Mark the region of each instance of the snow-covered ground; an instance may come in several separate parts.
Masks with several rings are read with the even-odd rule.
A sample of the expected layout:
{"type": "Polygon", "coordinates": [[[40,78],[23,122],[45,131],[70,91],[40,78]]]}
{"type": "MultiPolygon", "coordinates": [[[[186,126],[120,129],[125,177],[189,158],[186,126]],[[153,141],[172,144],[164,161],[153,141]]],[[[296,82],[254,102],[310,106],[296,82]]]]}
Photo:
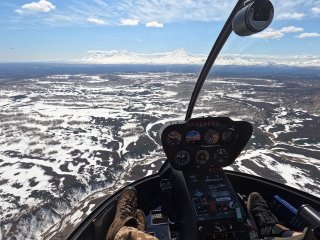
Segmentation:
{"type": "MultiPolygon", "coordinates": [[[[40,239],[41,233],[57,222],[83,199],[93,193],[99,194],[103,188],[109,194],[126,184],[137,179],[156,172],[165,159],[159,141],[158,131],[165,122],[175,119],[183,119],[197,75],[165,72],[155,73],[72,74],[44,76],[5,82],[0,85],[0,193],[0,238],[9,239],[40,239]]],[[[245,150],[232,166],[227,168],[272,179],[320,196],[320,106],[319,102],[320,82],[301,79],[295,80],[288,77],[284,80],[257,78],[244,78],[221,78],[209,79],[205,85],[193,116],[228,116],[235,120],[240,119],[250,121],[254,126],[254,134],[245,150]]],[[[82,203],[85,207],[67,220],[75,224],[95,207],[93,203],[87,205],[82,203]]]]}

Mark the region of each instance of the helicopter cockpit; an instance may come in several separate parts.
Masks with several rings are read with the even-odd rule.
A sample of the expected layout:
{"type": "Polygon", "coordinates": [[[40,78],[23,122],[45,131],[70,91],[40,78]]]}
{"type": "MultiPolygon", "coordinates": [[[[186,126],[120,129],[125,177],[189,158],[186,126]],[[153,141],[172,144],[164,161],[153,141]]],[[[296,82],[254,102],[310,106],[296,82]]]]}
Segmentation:
{"type": "MultiPolygon", "coordinates": [[[[272,182],[248,175],[229,172],[223,169],[233,163],[247,144],[252,134],[253,128],[249,122],[243,121],[234,121],[227,117],[213,117],[191,118],[193,109],[204,82],[221,49],[232,31],[241,36],[247,36],[261,31],[268,27],[273,17],[273,6],[269,0],[259,0],[251,1],[239,0],[231,13],[215,43],[200,74],[192,95],[184,121],[167,123],[161,130],[159,135],[167,160],[157,174],[133,183],[138,193],[138,204],[143,210],[147,216],[146,232],[155,236],[160,240],[179,239],[189,240],[200,239],[258,239],[257,232],[250,229],[250,219],[247,215],[244,204],[239,193],[249,193],[254,189],[267,195],[281,192],[284,197],[291,200],[299,206],[303,201],[320,207],[318,200],[287,187],[272,182]]],[[[111,224],[114,217],[116,198],[119,192],[99,206],[87,219],[68,239],[104,239],[106,230],[111,224]]],[[[319,233],[320,219],[314,210],[305,206],[300,212],[300,216],[305,222],[305,226],[311,226],[310,230],[319,233]]],[[[314,239],[310,234],[303,239],[314,239]]]]}

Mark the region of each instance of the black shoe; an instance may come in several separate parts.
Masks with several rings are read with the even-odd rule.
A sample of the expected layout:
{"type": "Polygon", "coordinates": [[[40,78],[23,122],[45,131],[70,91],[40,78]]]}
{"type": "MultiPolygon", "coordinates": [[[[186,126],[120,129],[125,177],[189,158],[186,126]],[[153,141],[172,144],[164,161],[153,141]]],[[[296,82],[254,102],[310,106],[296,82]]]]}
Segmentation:
{"type": "Polygon", "coordinates": [[[247,209],[250,217],[253,223],[253,225],[260,237],[281,236],[281,235],[284,231],[288,231],[289,229],[285,227],[278,223],[278,219],[275,215],[271,213],[267,204],[260,194],[256,192],[254,192],[249,195],[247,203],[247,209]]]}

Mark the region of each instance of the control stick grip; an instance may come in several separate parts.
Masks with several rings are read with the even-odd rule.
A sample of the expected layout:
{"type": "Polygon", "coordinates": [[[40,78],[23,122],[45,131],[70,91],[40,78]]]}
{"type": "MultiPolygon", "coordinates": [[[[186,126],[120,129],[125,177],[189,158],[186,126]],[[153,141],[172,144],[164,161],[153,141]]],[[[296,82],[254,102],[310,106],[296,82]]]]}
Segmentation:
{"type": "Polygon", "coordinates": [[[305,204],[300,207],[298,211],[298,215],[311,229],[315,238],[315,239],[320,240],[320,212],[316,211],[313,207],[308,204],[305,204]]]}

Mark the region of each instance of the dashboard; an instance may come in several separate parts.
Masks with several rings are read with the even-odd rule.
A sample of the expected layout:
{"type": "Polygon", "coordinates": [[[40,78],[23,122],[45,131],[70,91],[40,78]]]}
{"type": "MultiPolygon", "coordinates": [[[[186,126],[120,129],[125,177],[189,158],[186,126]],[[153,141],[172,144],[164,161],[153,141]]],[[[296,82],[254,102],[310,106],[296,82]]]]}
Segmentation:
{"type": "Polygon", "coordinates": [[[246,214],[235,192],[222,168],[232,164],[244,148],[252,135],[253,127],[249,122],[243,121],[234,121],[227,117],[205,117],[201,118],[194,118],[187,121],[169,123],[164,126],[161,131],[161,141],[163,148],[171,167],[178,171],[172,171],[172,180],[175,187],[174,196],[174,202],[180,203],[175,205],[176,213],[180,228],[180,232],[182,239],[249,239],[248,232],[246,226],[246,214]]]}
{"type": "Polygon", "coordinates": [[[252,134],[252,126],[250,123],[243,121],[234,121],[227,117],[207,117],[205,118],[195,118],[184,122],[172,123],[168,124],[163,130],[161,136],[161,140],[164,151],[172,167],[181,171],[192,171],[192,169],[201,169],[220,168],[232,164],[248,142],[252,134]]]}

